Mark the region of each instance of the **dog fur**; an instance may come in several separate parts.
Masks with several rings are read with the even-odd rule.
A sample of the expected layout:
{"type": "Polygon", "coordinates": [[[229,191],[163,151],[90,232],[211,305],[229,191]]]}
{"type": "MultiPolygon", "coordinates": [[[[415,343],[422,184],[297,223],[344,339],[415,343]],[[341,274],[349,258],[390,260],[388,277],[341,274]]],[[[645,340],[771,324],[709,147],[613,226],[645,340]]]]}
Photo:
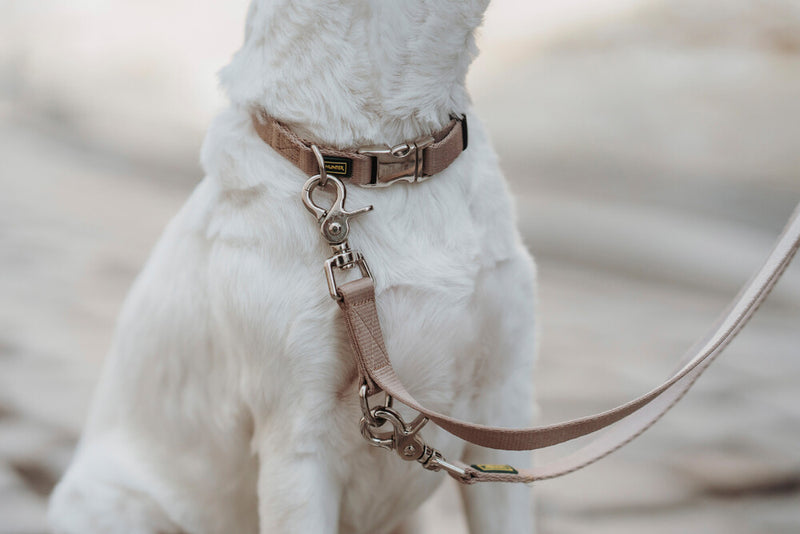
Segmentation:
{"type": "MultiPolygon", "coordinates": [[[[470,111],[464,76],[476,52],[473,34],[481,20],[488,0],[254,0],[248,15],[245,43],[220,76],[232,104],[212,123],[201,153],[206,176],[164,233],[125,302],[76,457],[53,495],[48,516],[55,534],[291,533],[346,534],[389,532],[413,513],[445,477],[366,444],[358,432],[357,375],[341,313],[328,294],[321,266],[330,251],[299,197],[306,176],[257,138],[250,121],[253,109],[264,109],[308,140],[340,147],[403,142],[441,128],[452,113],[468,112],[471,145],[448,169],[427,182],[376,189],[348,187],[347,207],[375,206],[375,210],[353,221],[350,245],[363,252],[373,272],[387,348],[397,372],[418,399],[443,413],[491,425],[522,426],[532,422],[534,265],[515,228],[512,205],[494,153],[479,120],[470,111]]],[[[461,489],[472,534],[533,532],[532,505],[528,487],[487,484],[461,489]]],[[[529,463],[528,454],[491,451],[470,446],[429,424],[422,435],[449,458],[476,463],[529,463]]]]}

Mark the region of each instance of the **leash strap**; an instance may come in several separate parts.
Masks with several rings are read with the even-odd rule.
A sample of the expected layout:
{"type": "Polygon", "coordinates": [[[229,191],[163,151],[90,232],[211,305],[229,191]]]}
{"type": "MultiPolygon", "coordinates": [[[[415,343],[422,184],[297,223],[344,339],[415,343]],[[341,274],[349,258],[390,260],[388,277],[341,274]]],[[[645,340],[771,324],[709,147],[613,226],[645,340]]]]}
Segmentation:
{"type": "Polygon", "coordinates": [[[494,449],[511,450],[532,450],[552,446],[599,431],[615,423],[620,423],[581,449],[551,463],[528,470],[517,470],[510,466],[468,466],[459,462],[452,463],[457,469],[447,471],[463,483],[487,482],[529,482],[557,477],[575,471],[604,457],[640,435],[678,402],[702,373],[742,329],[770,292],[788,266],[800,246],[800,204],[796,209],[766,261],[739,293],[712,329],[683,358],[677,371],[659,386],[647,393],[621,406],[596,414],[556,424],[532,428],[514,429],[485,426],[458,420],[425,407],[408,392],[393,369],[386,350],[378,316],[372,279],[367,277],[338,286],[339,304],[344,313],[359,372],[366,386],[368,396],[383,392],[422,414],[450,433],[473,444],[494,449]]]}

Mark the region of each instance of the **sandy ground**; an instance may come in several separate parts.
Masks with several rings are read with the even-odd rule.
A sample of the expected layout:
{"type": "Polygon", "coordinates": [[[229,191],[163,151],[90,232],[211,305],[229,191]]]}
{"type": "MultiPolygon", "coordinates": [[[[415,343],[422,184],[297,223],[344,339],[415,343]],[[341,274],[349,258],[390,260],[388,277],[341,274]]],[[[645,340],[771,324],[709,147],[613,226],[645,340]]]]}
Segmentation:
{"type": "MultiPolygon", "coordinates": [[[[532,37],[522,30],[500,31],[514,17],[507,1],[490,13],[471,84],[477,109],[490,129],[517,199],[520,229],[540,266],[542,349],[536,377],[544,423],[608,408],[658,384],[689,344],[706,329],[765,254],[800,196],[800,9],[794,1],[676,0],[669,2],[612,2],[582,18],[560,14],[543,24],[544,10],[525,14],[540,21],[532,37]]],[[[31,30],[71,27],[56,21],[83,13],[11,1],[0,5],[4,32],[0,32],[0,366],[0,534],[43,533],[45,499],[72,454],[122,298],[161,230],[201,176],[196,157],[204,126],[220,100],[209,77],[231,50],[208,52],[190,76],[166,77],[181,48],[157,58],[147,53],[163,44],[157,38],[136,57],[122,56],[111,73],[98,55],[83,72],[74,56],[60,58],[53,45],[33,46],[31,30]],[[186,84],[197,84],[199,97],[181,98],[186,84]]],[[[800,273],[795,264],[751,325],[672,413],[633,444],[582,472],[537,486],[540,533],[797,533],[800,529],[800,273]]],[[[424,510],[430,533],[465,533],[454,488],[448,484],[424,510]]],[[[244,1],[227,12],[220,47],[236,45],[244,1]]],[[[63,49],[95,53],[97,36],[84,28],[84,37],[68,34],[63,49]]],[[[168,3],[177,14],[185,2],[168,3]]]]}

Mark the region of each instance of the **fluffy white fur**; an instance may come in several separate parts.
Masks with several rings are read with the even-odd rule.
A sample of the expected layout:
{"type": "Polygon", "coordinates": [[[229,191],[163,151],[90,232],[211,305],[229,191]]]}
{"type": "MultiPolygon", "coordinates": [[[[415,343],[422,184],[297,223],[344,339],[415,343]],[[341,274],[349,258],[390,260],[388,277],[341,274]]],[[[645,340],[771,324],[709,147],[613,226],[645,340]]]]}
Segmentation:
{"type": "MultiPolygon", "coordinates": [[[[321,266],[329,251],[299,197],[306,176],[263,143],[252,130],[249,111],[260,106],[309,139],[342,147],[400,142],[443,127],[451,113],[469,110],[464,74],[476,52],[473,37],[487,2],[458,0],[255,0],[249,12],[245,44],[221,76],[233,104],[212,123],[201,156],[207,176],[166,230],[125,303],[88,422],[73,463],[52,496],[49,517],[56,534],[291,533],[378,533],[391,531],[432,493],[446,475],[431,473],[365,443],[359,434],[356,372],[339,309],[329,297],[321,266]]],[[[530,424],[532,401],[534,267],[516,232],[507,189],[481,123],[470,113],[470,147],[444,173],[424,183],[379,189],[348,188],[348,207],[373,204],[376,210],[353,221],[351,245],[364,253],[374,274],[379,310],[389,352],[400,376],[418,399],[443,412],[483,423],[514,426],[530,424]]],[[[471,533],[532,532],[532,506],[526,486],[485,485],[463,489],[471,533]]],[[[528,454],[499,453],[471,447],[430,425],[422,435],[449,457],[484,463],[528,463],[528,454]]]]}

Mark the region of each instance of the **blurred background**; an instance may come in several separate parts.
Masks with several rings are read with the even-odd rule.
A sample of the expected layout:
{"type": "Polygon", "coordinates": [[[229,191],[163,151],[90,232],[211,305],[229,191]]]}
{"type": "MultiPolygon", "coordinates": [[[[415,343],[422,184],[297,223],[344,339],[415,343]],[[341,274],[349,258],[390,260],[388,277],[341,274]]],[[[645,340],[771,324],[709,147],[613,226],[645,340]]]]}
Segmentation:
{"type": "MultiPolygon", "coordinates": [[[[481,54],[469,76],[475,107],[488,126],[517,200],[520,228],[540,268],[542,342],[537,380],[543,423],[605,409],[650,389],[667,375],[679,356],[710,324],[766,254],[800,195],[800,2],[793,0],[494,0],[480,35],[481,54]]],[[[72,454],[121,301],[162,228],[202,177],[197,155],[205,127],[224,103],[214,73],[226,63],[242,39],[246,0],[72,0],[0,0],[0,509],[0,534],[43,534],[45,501],[72,454]]],[[[537,485],[541,533],[800,533],[800,266],[794,265],[753,322],[675,410],[633,444],[579,473],[537,485]]],[[[447,483],[425,510],[431,533],[465,533],[454,489],[447,483]]]]}

